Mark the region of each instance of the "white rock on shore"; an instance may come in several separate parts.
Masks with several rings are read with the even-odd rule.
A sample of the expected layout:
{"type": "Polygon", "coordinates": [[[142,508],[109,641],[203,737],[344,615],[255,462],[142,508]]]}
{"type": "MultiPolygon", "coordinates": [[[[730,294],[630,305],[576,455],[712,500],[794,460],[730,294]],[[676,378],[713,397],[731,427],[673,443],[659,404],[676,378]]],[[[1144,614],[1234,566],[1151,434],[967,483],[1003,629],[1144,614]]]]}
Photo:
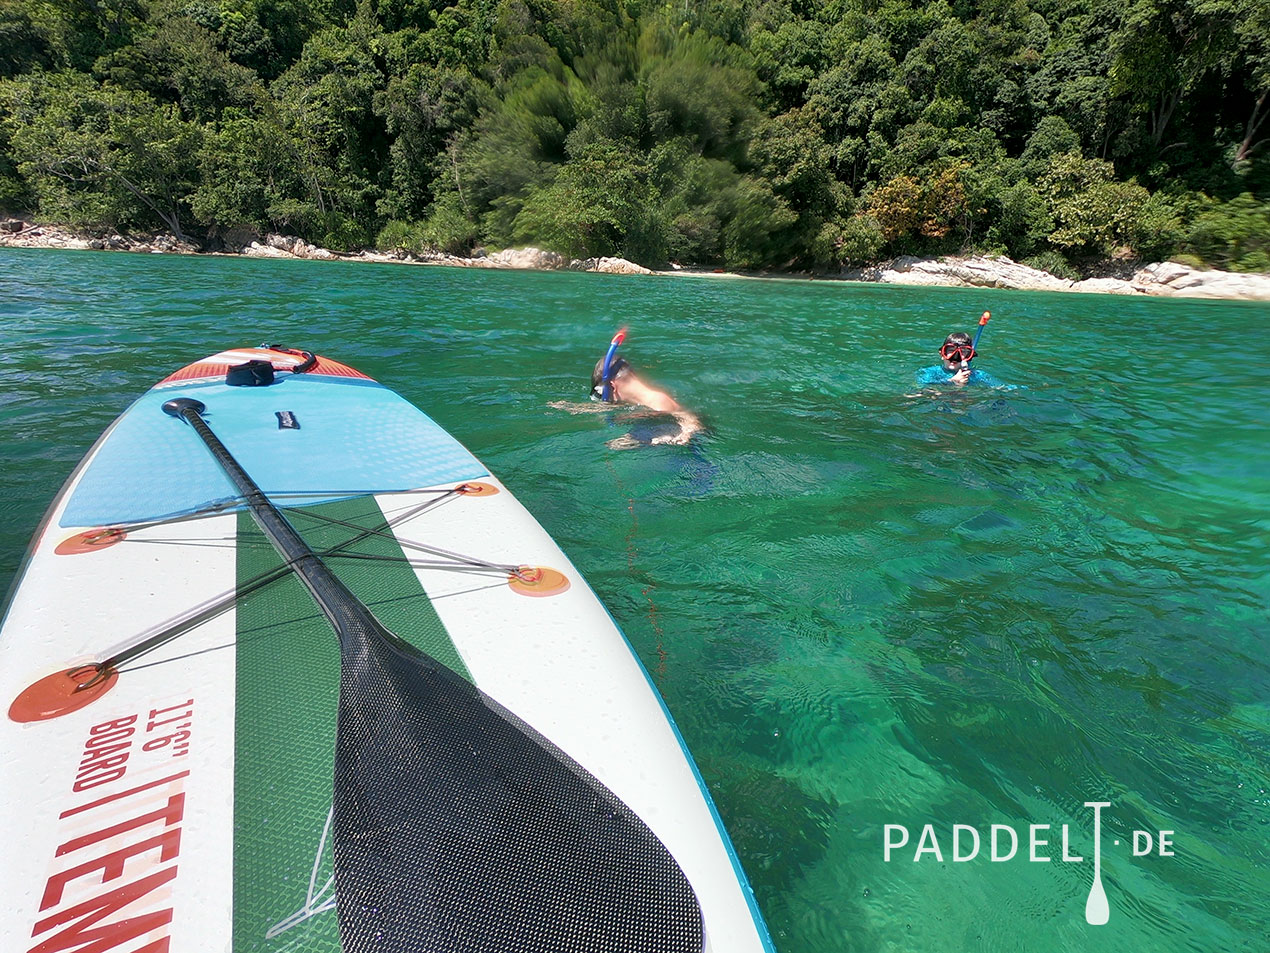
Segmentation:
{"type": "Polygon", "coordinates": [[[84,250],[115,250],[148,253],[164,253],[193,254],[198,250],[192,243],[178,239],[173,234],[161,233],[145,239],[130,238],[115,234],[102,238],[89,238],[62,227],[36,224],[19,219],[7,219],[0,222],[0,247],[39,247],[84,250]]]}
{"type": "Polygon", "coordinates": [[[277,234],[268,234],[263,243],[253,240],[241,250],[241,254],[249,257],[272,258],[333,259],[339,256],[327,249],[310,244],[295,236],[285,236],[277,234]]]}
{"type": "Polygon", "coordinates": [[[1150,264],[1137,272],[1132,280],[1133,285],[1148,294],[1216,298],[1244,298],[1270,301],[1270,275],[1234,273],[1197,269],[1171,262],[1150,264]]]}
{"type": "Polygon", "coordinates": [[[1130,279],[1098,278],[1070,281],[1015,262],[1008,258],[975,256],[967,258],[948,257],[937,259],[899,258],[889,263],[845,273],[843,278],[897,284],[1051,291],[1070,291],[1091,293],[1270,300],[1270,275],[1233,273],[1198,269],[1172,262],[1156,263],[1140,268],[1130,279]]]}
{"type": "Polygon", "coordinates": [[[569,265],[570,270],[589,271],[614,274],[627,274],[650,275],[656,273],[652,270],[623,258],[613,257],[600,257],[582,260],[575,259],[569,265]]]}
{"type": "Polygon", "coordinates": [[[555,270],[567,267],[568,259],[561,254],[532,247],[516,249],[505,249],[485,256],[468,259],[473,267],[521,269],[555,270]]]}

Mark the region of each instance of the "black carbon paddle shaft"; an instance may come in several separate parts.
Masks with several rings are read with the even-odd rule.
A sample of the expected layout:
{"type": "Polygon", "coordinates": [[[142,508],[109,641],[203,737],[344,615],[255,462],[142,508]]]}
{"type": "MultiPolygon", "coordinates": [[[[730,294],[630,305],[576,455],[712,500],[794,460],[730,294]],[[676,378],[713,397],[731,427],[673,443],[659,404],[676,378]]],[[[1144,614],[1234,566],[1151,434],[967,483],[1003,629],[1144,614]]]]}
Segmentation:
{"type": "Polygon", "coordinates": [[[305,584],[340,637],[341,670],[334,773],[334,866],[341,945],[346,953],[698,953],[706,942],[701,912],[691,885],[665,846],[627,805],[550,741],[475,686],[386,629],[313,552],[202,419],[202,402],[182,397],[165,403],[164,411],[189,423],[244,497],[257,523],[305,584]]]}

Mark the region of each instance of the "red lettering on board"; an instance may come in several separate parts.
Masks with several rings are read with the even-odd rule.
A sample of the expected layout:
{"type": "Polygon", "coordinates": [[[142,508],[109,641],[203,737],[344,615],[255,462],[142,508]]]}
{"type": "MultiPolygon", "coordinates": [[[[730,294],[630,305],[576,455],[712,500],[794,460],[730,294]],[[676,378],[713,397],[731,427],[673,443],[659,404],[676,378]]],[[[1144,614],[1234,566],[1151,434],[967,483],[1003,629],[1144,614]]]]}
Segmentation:
{"type": "Polygon", "coordinates": [[[90,728],[73,790],[78,793],[124,777],[126,766],[129,756],[130,738],[137,730],[134,726],[139,716],[132,715],[98,724],[90,728]]]}
{"type": "Polygon", "coordinates": [[[151,781],[130,789],[104,796],[98,799],[62,812],[59,817],[63,819],[97,808],[106,804],[138,794],[148,790],[177,782],[189,776],[190,772],[186,770],[173,775],[151,781]]]}
{"type": "MultiPolygon", "coordinates": [[[[195,700],[191,698],[179,704],[151,710],[150,715],[151,720],[157,718],[160,714],[185,709],[192,709],[195,700]]],[[[155,724],[151,723],[146,730],[152,730],[155,724]]],[[[189,715],[182,715],[181,717],[186,717],[189,715]]]]}
{"type": "MultiPolygon", "coordinates": [[[[128,761],[127,753],[119,754],[97,758],[90,752],[86,758],[79,772],[81,778],[89,777],[106,772],[110,769],[120,767],[128,761]]],[[[95,781],[93,787],[101,781],[95,781]]],[[[124,773],[120,769],[119,774],[124,773]]],[[[130,746],[124,745],[125,749],[130,746]]],[[[76,787],[78,791],[78,782],[76,787]]]]}
{"type": "MultiPolygon", "coordinates": [[[[77,816],[76,829],[84,831],[96,812],[107,806],[96,829],[70,838],[59,846],[55,856],[74,866],[50,872],[40,903],[41,918],[30,933],[35,944],[28,953],[169,953],[168,928],[174,917],[168,885],[177,877],[185,802],[184,781],[190,772],[182,771],[111,793],[60,812],[62,820],[77,816]],[[116,819],[133,804],[143,812],[122,821],[116,819]],[[167,796],[161,807],[153,807],[166,786],[167,796]]],[[[184,753],[189,749],[188,730],[133,749],[133,736],[139,733],[139,715],[130,715],[90,727],[73,789],[78,792],[116,780],[126,773],[130,757],[142,757],[153,748],[167,747],[169,757],[184,753]]],[[[187,719],[192,716],[192,700],[181,706],[187,719]]],[[[152,757],[143,771],[153,768],[152,757]]]]}
{"type": "Polygon", "coordinates": [[[125,767],[121,766],[115,769],[93,774],[86,778],[77,781],[73,786],[73,790],[78,793],[121,778],[127,772],[125,767]]]}
{"type": "Polygon", "coordinates": [[[123,741],[135,733],[136,729],[131,727],[127,728],[119,729],[106,733],[98,734],[92,733],[86,742],[86,748],[92,749],[115,742],[123,741]]]}
{"type": "Polygon", "coordinates": [[[93,743],[95,739],[89,739],[84,758],[81,763],[81,774],[85,766],[114,754],[127,750],[130,746],[131,742],[125,742],[94,747],[93,743]]]}
{"type": "Polygon", "coordinates": [[[94,833],[72,839],[59,847],[56,854],[60,856],[151,823],[162,820],[169,827],[179,823],[183,816],[185,793],[181,792],[169,797],[167,806],[152,812],[94,833]]]}
{"type": "Polygon", "coordinates": [[[98,870],[102,872],[101,882],[104,884],[123,875],[125,860],[154,849],[160,849],[160,862],[174,859],[179,852],[181,829],[175,828],[136,844],[128,845],[99,858],[94,859],[64,871],[56,872],[49,877],[40,907],[41,912],[59,903],[65,887],[70,882],[98,870]]]}
{"type": "Polygon", "coordinates": [[[99,724],[90,728],[90,735],[97,735],[112,729],[118,729],[125,728],[134,724],[138,718],[137,714],[125,717],[99,724]]]}
{"type": "MultiPolygon", "coordinates": [[[[132,883],[122,885],[103,894],[63,910],[37,922],[32,932],[33,938],[63,924],[70,925],[30,948],[29,953],[55,953],[72,949],[77,953],[103,953],[170,923],[172,919],[171,907],[96,926],[100,921],[130,905],[175,878],[177,871],[175,865],[132,883]]],[[[135,953],[164,953],[168,950],[169,937],[162,937],[135,953]]]]}

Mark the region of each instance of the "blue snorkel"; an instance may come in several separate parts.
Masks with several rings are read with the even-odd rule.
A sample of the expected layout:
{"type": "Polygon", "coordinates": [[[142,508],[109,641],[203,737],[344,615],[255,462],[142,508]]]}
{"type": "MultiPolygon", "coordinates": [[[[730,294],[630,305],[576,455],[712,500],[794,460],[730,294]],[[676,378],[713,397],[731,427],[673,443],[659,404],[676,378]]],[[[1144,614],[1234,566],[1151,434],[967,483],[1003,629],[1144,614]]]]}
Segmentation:
{"type": "MultiPolygon", "coordinates": [[[[979,325],[971,345],[972,354],[970,360],[977,356],[977,343],[986,325],[990,319],[991,315],[990,311],[984,311],[979,321],[979,325]]],[[[969,364],[969,360],[965,363],[969,364]]]]}
{"type": "Polygon", "coordinates": [[[624,341],[628,328],[622,327],[613,338],[604,358],[601,376],[602,389],[600,397],[603,402],[610,402],[612,398],[612,384],[610,373],[615,353],[620,345],[624,341]]]}

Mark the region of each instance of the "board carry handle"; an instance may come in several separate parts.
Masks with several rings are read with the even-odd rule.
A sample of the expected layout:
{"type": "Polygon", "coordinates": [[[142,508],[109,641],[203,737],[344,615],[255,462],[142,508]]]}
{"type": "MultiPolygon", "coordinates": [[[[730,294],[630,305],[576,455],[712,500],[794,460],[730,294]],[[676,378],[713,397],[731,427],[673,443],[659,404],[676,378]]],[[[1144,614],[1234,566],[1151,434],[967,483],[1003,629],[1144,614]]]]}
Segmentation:
{"type": "Polygon", "coordinates": [[[339,638],[341,657],[333,784],[334,875],[341,946],[348,953],[461,950],[465,953],[551,953],[584,949],[621,950],[625,953],[702,953],[706,939],[699,902],[682,869],[650,828],[609,789],[539,732],[459,675],[389,631],[306,544],[204,421],[205,404],[189,397],[165,402],[164,412],[189,424],[243,496],[255,521],[310,591],[339,638]]]}
{"type": "Polygon", "coordinates": [[[314,353],[301,349],[296,349],[276,344],[266,344],[260,345],[262,349],[288,354],[298,354],[305,359],[299,364],[290,368],[284,368],[294,374],[305,374],[316,366],[318,358],[314,353]]]}

